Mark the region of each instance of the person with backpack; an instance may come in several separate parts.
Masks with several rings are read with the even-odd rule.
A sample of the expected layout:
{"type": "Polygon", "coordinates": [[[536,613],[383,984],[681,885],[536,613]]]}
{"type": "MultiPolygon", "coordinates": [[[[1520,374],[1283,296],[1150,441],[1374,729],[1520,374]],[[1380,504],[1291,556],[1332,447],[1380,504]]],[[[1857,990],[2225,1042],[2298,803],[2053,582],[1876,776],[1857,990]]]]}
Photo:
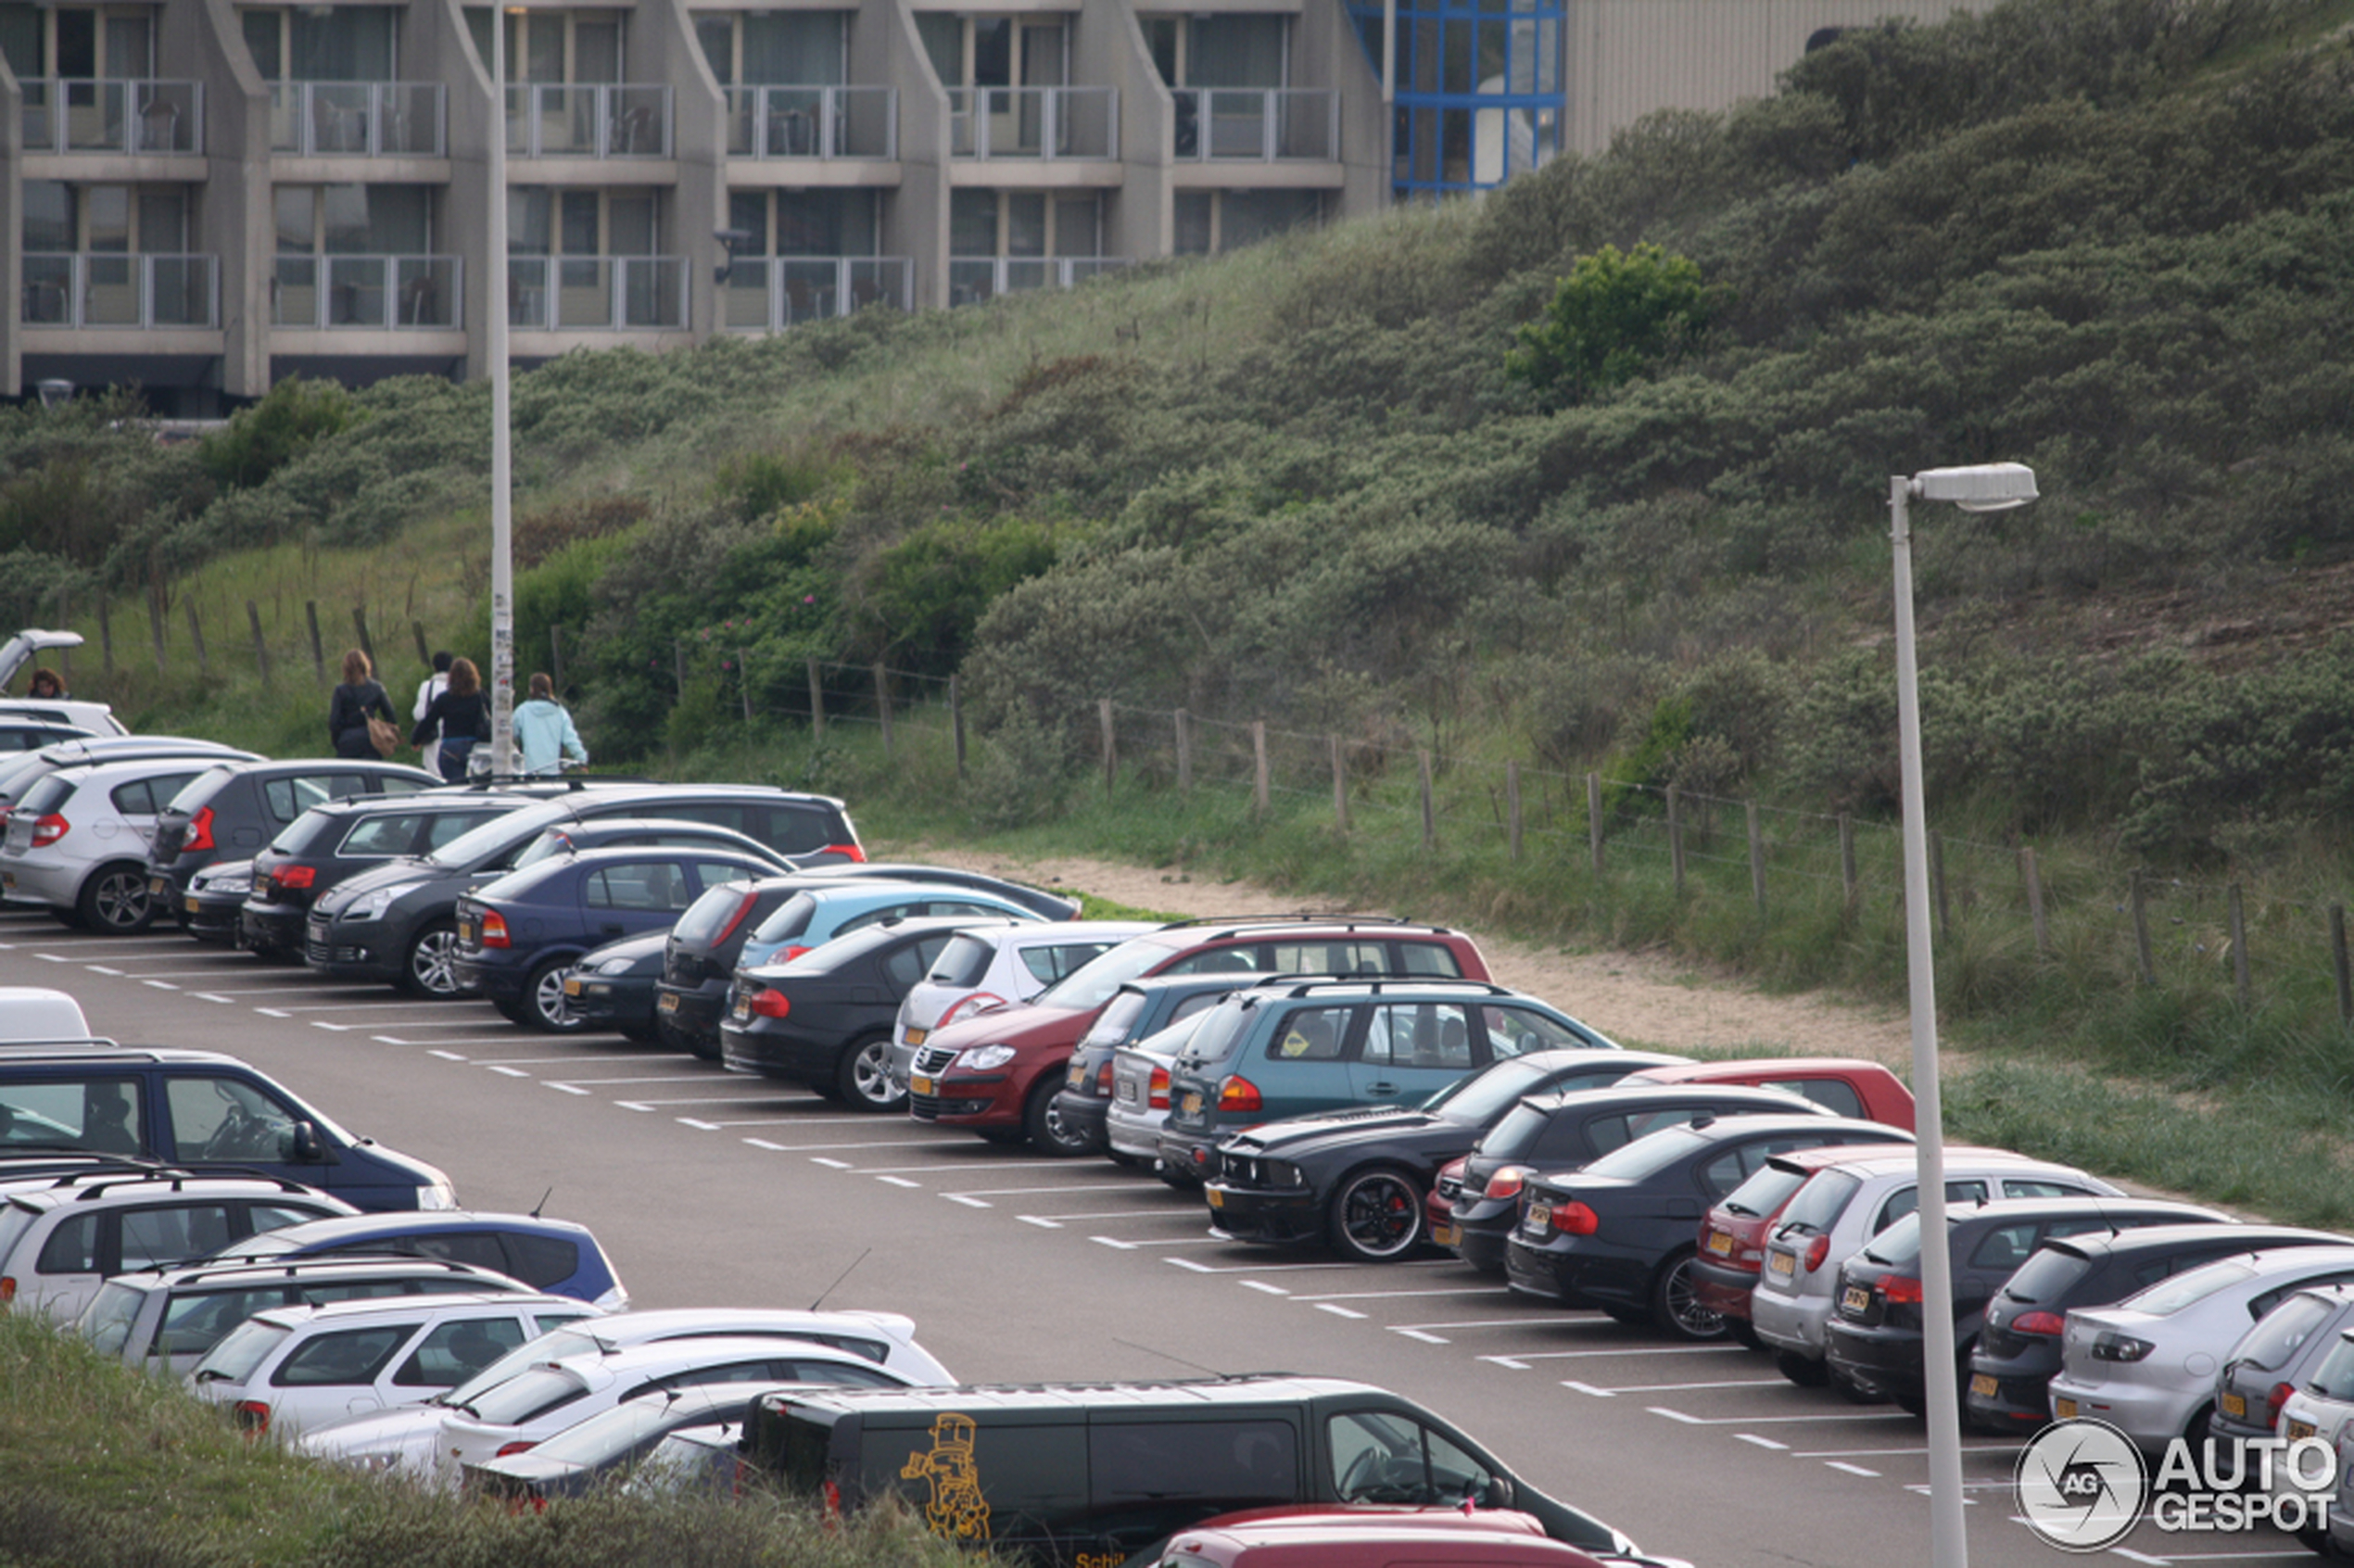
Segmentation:
{"type": "MultiPolygon", "coordinates": [[[[431,658],[431,673],[419,686],[412,710],[412,719],[422,723],[434,700],[449,688],[453,655],[447,651],[436,651],[431,658]]],[[[438,739],[426,740],[421,747],[421,766],[430,772],[439,771],[438,742],[438,739]]]]}
{"type": "Polygon", "coordinates": [[[388,755],[399,733],[394,727],[394,712],[384,687],[373,677],[372,662],[362,649],[348,649],[342,661],[343,681],[334,690],[328,722],[335,755],[344,758],[362,759],[388,755]],[[385,741],[380,744],[372,727],[372,720],[383,721],[385,741]]]}
{"type": "Polygon", "coordinates": [[[586,765],[588,755],[567,711],[554,700],[551,677],[544,673],[534,673],[529,678],[529,699],[513,711],[513,740],[522,752],[523,772],[527,776],[546,776],[560,773],[563,758],[568,756],[577,765],[586,765]]]}

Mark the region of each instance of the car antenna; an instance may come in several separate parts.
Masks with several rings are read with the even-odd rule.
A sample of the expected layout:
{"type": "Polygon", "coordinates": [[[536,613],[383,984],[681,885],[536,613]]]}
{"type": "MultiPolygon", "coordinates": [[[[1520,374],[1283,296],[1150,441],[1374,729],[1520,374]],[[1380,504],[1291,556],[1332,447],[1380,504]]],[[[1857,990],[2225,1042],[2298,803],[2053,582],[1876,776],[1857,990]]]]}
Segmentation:
{"type": "Polygon", "coordinates": [[[552,1195],[552,1185],[543,1193],[543,1196],[530,1212],[530,1217],[534,1219],[540,1219],[542,1209],[552,1195]]]}
{"type": "Polygon", "coordinates": [[[1174,1361],[1181,1365],[1216,1378],[1226,1379],[1236,1375],[1221,1370],[1206,1366],[1159,1348],[1138,1344],[1115,1337],[1115,1343],[1129,1348],[1139,1350],[1174,1361]]]}
{"type": "Polygon", "coordinates": [[[829,1286],[826,1292],[821,1293],[813,1302],[809,1310],[816,1311],[826,1298],[871,1254],[870,1247],[859,1255],[829,1286]]]}

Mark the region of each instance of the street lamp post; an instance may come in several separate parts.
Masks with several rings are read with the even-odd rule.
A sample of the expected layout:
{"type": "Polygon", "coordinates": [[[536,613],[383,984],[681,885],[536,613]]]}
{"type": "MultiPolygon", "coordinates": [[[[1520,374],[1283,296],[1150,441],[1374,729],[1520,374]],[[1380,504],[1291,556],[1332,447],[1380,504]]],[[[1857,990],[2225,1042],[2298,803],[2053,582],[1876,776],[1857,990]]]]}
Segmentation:
{"type": "Polygon", "coordinates": [[[1891,480],[1906,934],[1923,1278],[1924,1367],[1930,1491],[1932,1559],[1935,1568],[1967,1568],[1968,1553],[1963,1507],[1959,1415],[1945,1195],[1915,638],[1907,502],[1914,499],[1949,502],[1973,512],[2006,510],[2037,499],[2034,475],[2025,464],[2002,463],[1931,470],[1891,480]]]}
{"type": "Polygon", "coordinates": [[[512,754],[514,675],[512,527],[511,384],[508,341],[508,195],[506,178],[506,72],[503,12],[493,9],[490,31],[493,98],[487,167],[489,258],[486,340],[492,385],[491,552],[491,774],[508,773],[512,754]]]}

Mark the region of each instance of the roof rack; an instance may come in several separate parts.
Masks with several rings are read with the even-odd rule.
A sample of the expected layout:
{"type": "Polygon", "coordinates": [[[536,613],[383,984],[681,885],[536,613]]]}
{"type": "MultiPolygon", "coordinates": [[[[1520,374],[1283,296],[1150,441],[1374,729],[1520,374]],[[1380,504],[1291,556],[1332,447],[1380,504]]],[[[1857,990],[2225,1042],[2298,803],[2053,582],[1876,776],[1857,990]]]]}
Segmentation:
{"type": "Polygon", "coordinates": [[[1390,916],[1354,914],[1320,914],[1310,910],[1262,915],[1188,917],[1165,923],[1158,929],[1166,930],[1212,927],[1242,929],[1264,926],[1300,925],[1331,926],[1344,929],[1367,929],[1424,930],[1452,933],[1452,929],[1390,916]]]}
{"type": "Polygon", "coordinates": [[[1320,988],[1340,986],[1381,992],[1384,987],[1424,990],[1440,987],[1471,991],[1479,994],[1521,999],[1525,994],[1500,983],[1466,978],[1402,976],[1391,974],[1273,975],[1250,989],[1262,994],[1254,1000],[1264,1000],[1264,993],[1283,988],[1285,995],[1293,997],[1307,995],[1320,988]]]}
{"type": "Polygon", "coordinates": [[[286,1194],[310,1194],[318,1191],[305,1183],[248,1169],[197,1170],[170,1165],[152,1171],[75,1174],[62,1176],[45,1190],[77,1188],[75,1202],[90,1202],[120,1187],[142,1182],[169,1182],[171,1190],[180,1192],[189,1181],[246,1180],[265,1182],[286,1194]]]}

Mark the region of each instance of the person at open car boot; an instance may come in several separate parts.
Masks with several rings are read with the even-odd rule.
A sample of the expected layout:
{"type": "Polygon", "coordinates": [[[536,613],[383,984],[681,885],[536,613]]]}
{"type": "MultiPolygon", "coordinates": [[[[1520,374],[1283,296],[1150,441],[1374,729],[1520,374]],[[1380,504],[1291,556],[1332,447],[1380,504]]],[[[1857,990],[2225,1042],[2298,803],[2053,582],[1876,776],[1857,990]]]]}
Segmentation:
{"type": "Polygon", "coordinates": [[[341,664],[343,681],[334,689],[328,724],[335,755],[347,758],[371,758],[381,755],[370,731],[370,718],[379,718],[388,725],[395,723],[395,714],[384,687],[373,678],[372,663],[366,652],[355,647],[347,651],[341,664]]]}
{"type": "Polygon", "coordinates": [[[410,737],[411,744],[424,747],[437,743],[437,765],[442,778],[452,783],[464,781],[468,757],[475,746],[490,738],[491,722],[487,699],[482,689],[477,667],[469,660],[458,657],[450,664],[448,688],[429,702],[410,737]]]}
{"type": "Polygon", "coordinates": [[[27,695],[33,699],[55,701],[68,701],[68,693],[61,677],[53,669],[42,665],[32,672],[27,695]]]}
{"type": "Polygon", "coordinates": [[[560,771],[563,758],[569,757],[577,765],[586,765],[588,755],[568,712],[554,700],[552,681],[546,673],[534,673],[529,678],[529,699],[513,712],[514,740],[522,753],[523,772],[530,776],[554,775],[560,771]]]}

